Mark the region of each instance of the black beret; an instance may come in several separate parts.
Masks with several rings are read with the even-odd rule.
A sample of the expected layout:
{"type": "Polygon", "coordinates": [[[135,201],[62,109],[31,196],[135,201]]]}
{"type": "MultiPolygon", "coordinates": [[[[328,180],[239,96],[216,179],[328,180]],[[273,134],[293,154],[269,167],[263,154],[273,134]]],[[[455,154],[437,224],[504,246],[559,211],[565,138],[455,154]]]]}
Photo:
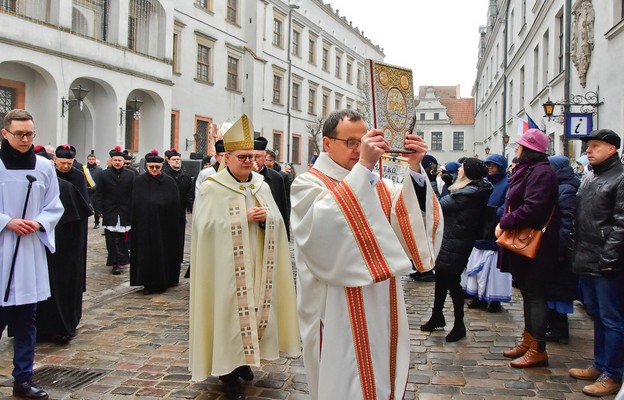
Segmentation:
{"type": "Polygon", "coordinates": [[[155,149],[145,155],[145,162],[148,163],[163,163],[164,159],[160,156],[159,157],[158,151],[155,149]]]}
{"type": "Polygon", "coordinates": [[[115,148],[110,151],[109,150],[109,155],[111,158],[116,156],[123,157],[125,158],[125,154],[123,153],[121,148],[120,146],[116,146],[115,148]]]}
{"type": "Polygon", "coordinates": [[[169,158],[176,156],[181,156],[181,154],[174,148],[171,149],[165,152],[165,156],[169,158]]]}
{"type": "Polygon", "coordinates": [[[254,150],[266,150],[268,143],[267,139],[261,136],[259,137],[254,139],[254,150]]]}
{"type": "Polygon", "coordinates": [[[76,154],[76,150],[75,147],[68,144],[64,144],[57,147],[55,153],[56,157],[59,158],[70,159],[74,159],[76,154]]]}
{"type": "Polygon", "coordinates": [[[221,153],[225,152],[225,149],[223,140],[219,140],[215,142],[215,147],[216,153],[221,153]]]}
{"type": "Polygon", "coordinates": [[[52,160],[52,158],[51,154],[49,154],[44,146],[40,145],[36,145],[34,148],[34,150],[35,154],[43,157],[49,160],[52,160]]]}

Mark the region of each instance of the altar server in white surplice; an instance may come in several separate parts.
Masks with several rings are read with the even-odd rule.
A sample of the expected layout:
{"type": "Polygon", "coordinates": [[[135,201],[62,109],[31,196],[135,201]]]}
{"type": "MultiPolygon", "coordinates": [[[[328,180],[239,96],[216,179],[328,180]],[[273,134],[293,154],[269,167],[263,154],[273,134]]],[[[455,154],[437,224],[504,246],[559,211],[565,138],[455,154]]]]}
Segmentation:
{"type": "Polygon", "coordinates": [[[14,337],[13,380],[13,397],[44,400],[49,398],[45,391],[34,386],[31,381],[35,356],[37,303],[51,297],[46,249],[53,253],[55,249],[55,228],[64,211],[59,195],[59,183],[53,166],[46,158],[35,156],[33,142],[35,135],[33,116],[28,112],[20,109],[13,109],[6,114],[2,130],[2,141],[0,152],[0,337],[7,326],[11,329],[14,337]]]}
{"type": "Polygon", "coordinates": [[[301,175],[293,182],[291,193],[292,210],[291,219],[297,269],[298,309],[307,378],[311,399],[402,399],[406,388],[410,356],[408,324],[400,276],[412,273],[412,262],[421,273],[432,269],[440,246],[443,232],[442,214],[438,201],[420,164],[427,150],[425,142],[416,135],[407,135],[405,147],[415,152],[406,154],[410,167],[402,186],[398,186],[372,172],[375,165],[389,148],[382,131],[375,129],[369,131],[361,115],[351,109],[331,113],[323,127],[323,151],[309,172],[301,175]]]}
{"type": "Polygon", "coordinates": [[[297,320],[295,288],[286,230],[280,212],[262,175],[251,171],[254,158],[253,125],[244,114],[223,136],[225,150],[224,163],[227,167],[208,177],[201,187],[194,203],[191,250],[190,315],[190,368],[193,380],[203,380],[211,375],[220,377],[228,400],[241,400],[245,398],[238,378],[249,381],[254,378],[250,366],[259,367],[261,359],[274,360],[282,355],[297,357],[301,352],[297,320]]]}

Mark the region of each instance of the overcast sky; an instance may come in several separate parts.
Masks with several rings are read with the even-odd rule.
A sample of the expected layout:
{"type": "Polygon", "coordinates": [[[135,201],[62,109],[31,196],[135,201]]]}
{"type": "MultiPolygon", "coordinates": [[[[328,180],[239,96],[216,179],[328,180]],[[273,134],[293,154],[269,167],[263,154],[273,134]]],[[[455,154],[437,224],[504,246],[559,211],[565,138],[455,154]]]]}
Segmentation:
{"type": "Polygon", "coordinates": [[[386,63],[412,69],[415,88],[424,85],[451,86],[461,84],[461,97],[470,97],[476,74],[476,66],[478,53],[479,25],[486,25],[488,0],[384,0],[373,2],[358,0],[324,0],[330,4],[364,33],[372,42],[384,49],[386,63]]]}

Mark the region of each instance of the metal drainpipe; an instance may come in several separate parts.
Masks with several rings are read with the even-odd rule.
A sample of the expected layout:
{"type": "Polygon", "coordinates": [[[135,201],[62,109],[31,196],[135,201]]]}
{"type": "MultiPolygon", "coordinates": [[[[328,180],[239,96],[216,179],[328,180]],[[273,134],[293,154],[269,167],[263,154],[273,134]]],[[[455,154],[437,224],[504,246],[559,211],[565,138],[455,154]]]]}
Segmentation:
{"type": "MultiPolygon", "coordinates": [[[[505,13],[505,24],[504,49],[504,57],[503,65],[504,63],[503,74],[503,104],[502,117],[503,125],[502,123],[503,130],[501,140],[502,141],[506,133],[507,119],[506,114],[507,116],[507,65],[508,45],[508,41],[509,9],[509,3],[507,2],[505,13]]],[[[503,140],[502,145],[502,153],[503,157],[507,158],[506,150],[506,146],[503,140]]]]}
{"type": "Polygon", "coordinates": [[[564,76],[564,109],[563,113],[564,117],[564,128],[563,145],[564,149],[563,154],[569,158],[571,158],[568,145],[568,140],[566,133],[567,128],[566,125],[567,116],[570,111],[569,101],[570,97],[571,71],[570,72],[571,64],[571,22],[572,12],[571,8],[572,4],[572,0],[566,0],[565,7],[565,62],[564,69],[565,67],[564,76]]]}

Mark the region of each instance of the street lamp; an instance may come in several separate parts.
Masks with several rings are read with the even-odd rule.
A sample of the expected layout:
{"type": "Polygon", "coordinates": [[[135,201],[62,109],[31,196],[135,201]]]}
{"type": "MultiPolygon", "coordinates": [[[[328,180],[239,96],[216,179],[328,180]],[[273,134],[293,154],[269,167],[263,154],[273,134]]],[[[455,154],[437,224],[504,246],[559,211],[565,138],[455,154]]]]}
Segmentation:
{"type": "Polygon", "coordinates": [[[491,148],[490,150],[489,146],[486,146],[484,150],[487,157],[487,155],[489,155],[491,148]]]}
{"type": "Polygon", "coordinates": [[[80,85],[76,86],[78,87],[70,88],[75,98],[70,98],[66,99],[63,95],[62,100],[62,108],[61,117],[64,117],[66,112],[68,111],[72,102],[78,102],[81,112],[83,109],[83,101],[87,95],[89,91],[88,89],[84,88],[80,85]]]}
{"type": "Polygon", "coordinates": [[[548,97],[548,99],[543,105],[543,107],[545,115],[546,116],[550,119],[553,116],[555,103],[553,103],[548,97]]]}
{"type": "Polygon", "coordinates": [[[140,108],[143,102],[142,100],[135,96],[133,99],[127,102],[127,104],[134,104],[126,109],[120,108],[120,125],[122,125],[126,117],[126,113],[132,112],[134,120],[139,120],[141,117],[140,108]]]}
{"type": "Polygon", "coordinates": [[[300,8],[299,4],[290,3],[288,13],[288,35],[287,58],[288,66],[287,87],[287,139],[286,160],[287,164],[291,162],[291,139],[292,135],[291,130],[291,101],[292,60],[291,56],[292,42],[292,11],[300,8]]]}

